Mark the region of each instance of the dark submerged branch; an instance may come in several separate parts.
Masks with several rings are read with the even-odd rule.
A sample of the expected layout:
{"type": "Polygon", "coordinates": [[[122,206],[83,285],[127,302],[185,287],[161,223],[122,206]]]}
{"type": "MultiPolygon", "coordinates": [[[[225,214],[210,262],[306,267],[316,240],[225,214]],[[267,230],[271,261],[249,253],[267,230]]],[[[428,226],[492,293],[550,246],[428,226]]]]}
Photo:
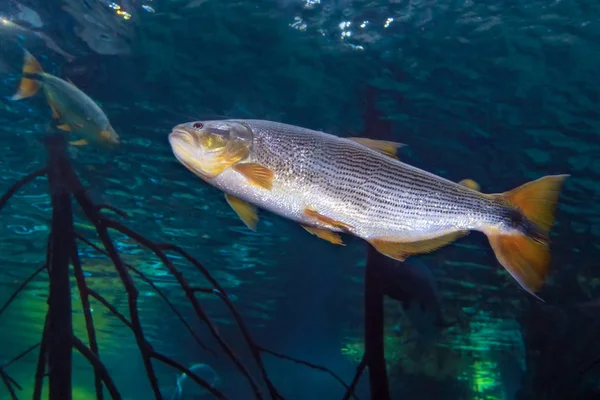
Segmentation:
{"type": "Polygon", "coordinates": [[[40,343],[37,343],[13,358],[2,366],[1,365],[0,370],[5,369],[15,362],[19,360],[40,346],[40,343]]]}
{"type": "Polygon", "coordinates": [[[48,316],[47,312],[44,324],[44,328],[42,334],[42,338],[39,349],[39,353],[34,382],[34,390],[32,398],[34,400],[41,400],[42,389],[45,372],[46,361],[47,355],[47,338],[48,316]]]}
{"type": "Polygon", "coordinates": [[[22,292],[29,283],[42,271],[46,268],[46,265],[43,265],[40,267],[23,282],[13,293],[5,303],[0,310],[0,316],[16,298],[20,292],[22,292]]]}
{"type": "Polygon", "coordinates": [[[365,292],[364,296],[365,308],[365,319],[364,323],[365,335],[365,341],[364,360],[369,371],[371,398],[381,400],[391,400],[389,388],[385,358],[384,341],[384,296],[381,288],[379,268],[379,258],[384,256],[379,253],[370,245],[368,247],[367,264],[365,270],[365,292]]]}
{"type": "Polygon", "coordinates": [[[352,394],[354,397],[356,397],[354,394],[356,390],[356,387],[366,367],[366,363],[364,355],[363,356],[361,360],[361,361],[357,367],[357,369],[353,379],[345,394],[343,398],[343,400],[348,400],[352,394]]]}
{"type": "MultiPolygon", "coordinates": [[[[183,316],[166,296],[161,289],[152,282],[152,280],[139,270],[129,264],[125,263],[123,264],[137,275],[145,282],[150,285],[153,289],[161,298],[184,325],[199,346],[208,351],[215,356],[217,356],[215,352],[204,344],[183,316]]],[[[106,251],[101,249],[90,241],[76,232],[76,237],[80,240],[85,243],[98,252],[105,255],[109,255],[106,251]]]]}
{"type": "Polygon", "coordinates": [[[69,187],[65,179],[70,167],[66,151],[65,139],[63,135],[55,135],[45,139],[48,153],[48,178],[52,209],[52,221],[51,225],[52,239],[50,244],[51,256],[47,262],[50,280],[50,292],[48,300],[48,316],[45,334],[48,346],[49,386],[49,397],[53,399],[70,400],[72,396],[72,313],[69,268],[69,262],[73,249],[73,213],[69,187]]]}
{"type": "Polygon", "coordinates": [[[0,199],[0,209],[1,211],[8,201],[16,192],[29,183],[39,177],[43,176],[47,173],[47,169],[43,168],[32,173],[28,175],[21,179],[8,189],[0,199]]]}
{"type": "MultiPolygon", "coordinates": [[[[96,354],[81,341],[76,336],[72,337],[73,347],[83,356],[84,356],[93,367],[95,372],[95,376],[100,378],[100,382],[104,382],[104,383],[113,400],[119,400],[122,398],[115,384],[103,363],[98,358],[96,354]]],[[[99,390],[103,390],[101,386],[99,390]]]]}
{"type": "MultiPolygon", "coordinates": [[[[14,385],[18,386],[14,380],[4,371],[0,369],[0,376],[10,395],[12,400],[18,400],[18,397],[15,390],[13,386],[14,385]]],[[[21,389],[20,386],[19,389],[21,389]]]]}
{"type": "MultiPolygon", "coordinates": [[[[179,372],[184,373],[196,382],[218,398],[225,399],[224,395],[210,384],[185,367],[171,359],[155,351],[152,350],[151,357],[156,359],[179,370],[179,372]]],[[[96,299],[102,304],[126,326],[133,331],[134,328],[130,321],[109,302],[96,292],[91,289],[89,289],[90,295],[96,299]]]]}
{"type": "Polygon", "coordinates": [[[321,366],[305,361],[297,359],[275,351],[259,346],[259,350],[263,352],[267,353],[275,357],[286,360],[291,362],[309,367],[313,369],[321,371],[326,373],[332,376],[336,380],[343,386],[347,389],[346,395],[353,397],[358,400],[358,397],[354,393],[354,388],[350,385],[346,384],[339,376],[329,369],[325,367],[321,366]]]}
{"type": "Polygon", "coordinates": [[[87,195],[81,183],[73,170],[67,171],[67,175],[73,195],[87,216],[96,228],[98,235],[110,258],[113,262],[128,294],[128,301],[129,311],[137,344],[140,350],[148,378],[156,399],[163,399],[158,385],[158,381],[150,356],[153,349],[145,339],[139,315],[137,302],[139,294],[127,269],[124,265],[108,233],[104,218],[87,195]]]}
{"type": "MultiPolygon", "coordinates": [[[[257,384],[243,364],[226,341],[220,335],[216,327],[200,305],[195,296],[188,281],[184,278],[182,273],[175,267],[169,259],[162,251],[158,245],[138,233],[115,221],[106,219],[105,222],[107,226],[124,234],[151,250],[163,263],[172,275],[176,278],[194,309],[199,318],[206,323],[212,335],[217,341],[222,349],[233,362],[241,373],[243,374],[250,384],[256,397],[262,399],[263,397],[257,384]]],[[[214,281],[212,277],[209,278],[214,281]]]]}
{"type": "MultiPolygon", "coordinates": [[[[72,252],[71,259],[82,305],[90,349],[96,358],[99,357],[99,352],[93,319],[89,301],[89,290],[86,283],[84,274],[79,257],[74,236],[73,237],[72,252]]],[[[96,400],[103,400],[102,379],[97,369],[95,368],[94,378],[95,382],[96,396],[96,400]]]]}
{"type": "Polygon", "coordinates": [[[111,211],[116,214],[124,218],[129,218],[129,215],[125,212],[113,206],[106,204],[101,204],[96,206],[98,211],[100,212],[105,209],[111,211]]]}

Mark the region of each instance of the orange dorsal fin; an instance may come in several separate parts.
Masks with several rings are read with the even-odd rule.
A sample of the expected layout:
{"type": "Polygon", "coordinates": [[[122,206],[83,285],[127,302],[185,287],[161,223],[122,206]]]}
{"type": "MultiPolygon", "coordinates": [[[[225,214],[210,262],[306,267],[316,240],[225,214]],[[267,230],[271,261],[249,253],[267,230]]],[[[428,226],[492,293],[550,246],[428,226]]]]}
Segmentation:
{"type": "Polygon", "coordinates": [[[396,159],[398,159],[397,150],[401,147],[407,146],[404,144],[390,141],[378,140],[368,138],[360,137],[349,137],[348,139],[361,144],[371,149],[396,159]]]}

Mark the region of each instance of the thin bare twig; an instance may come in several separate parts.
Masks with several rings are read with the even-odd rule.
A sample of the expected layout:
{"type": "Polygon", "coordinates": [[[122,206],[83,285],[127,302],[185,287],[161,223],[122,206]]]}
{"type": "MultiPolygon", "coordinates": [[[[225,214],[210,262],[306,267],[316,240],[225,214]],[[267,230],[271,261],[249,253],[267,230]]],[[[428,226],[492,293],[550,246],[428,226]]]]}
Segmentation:
{"type": "Polygon", "coordinates": [[[32,346],[15,357],[0,367],[0,369],[5,369],[15,362],[19,360],[23,357],[31,352],[41,345],[39,343],[32,346]]]}
{"type": "MultiPolygon", "coordinates": [[[[251,385],[255,395],[259,399],[263,398],[259,388],[257,384],[243,364],[235,354],[229,345],[220,335],[216,327],[206,314],[196,299],[189,283],[178,269],[174,267],[170,260],[155,243],[127,227],[113,220],[106,219],[105,224],[109,227],[118,231],[126,235],[149,249],[160,259],[170,272],[177,280],[181,286],[199,318],[206,323],[212,335],[240,371],[246,378],[251,385]]],[[[214,281],[213,277],[209,278],[214,281]]]]}
{"type": "Polygon", "coordinates": [[[0,211],[4,207],[10,198],[19,190],[30,182],[34,180],[38,177],[45,175],[47,172],[47,168],[43,168],[36,171],[26,176],[18,181],[12,186],[8,189],[0,199],[0,211]]]}
{"type": "Polygon", "coordinates": [[[111,211],[116,214],[124,218],[129,218],[129,215],[125,212],[113,206],[106,204],[100,204],[96,206],[99,212],[105,209],[111,211]]]}
{"type": "MultiPolygon", "coordinates": [[[[136,274],[145,282],[151,286],[158,295],[168,306],[184,325],[198,344],[204,349],[212,354],[216,357],[217,355],[214,350],[204,344],[199,337],[170,300],[166,296],[162,290],[152,282],[152,280],[139,270],[129,264],[124,263],[125,266],[136,274]]],[[[75,234],[77,238],[88,245],[101,254],[107,255],[109,254],[78,233],[75,234]]]]}
{"type": "Polygon", "coordinates": [[[111,396],[115,400],[119,400],[122,398],[115,384],[103,363],[98,359],[97,355],[92,352],[79,338],[73,336],[72,340],[74,348],[79,351],[80,354],[84,356],[93,367],[95,372],[96,376],[100,377],[101,382],[103,382],[111,396]]]}
{"type": "Polygon", "coordinates": [[[32,398],[34,400],[41,400],[43,382],[45,373],[46,360],[47,352],[47,338],[48,316],[48,312],[45,317],[44,328],[42,334],[42,338],[39,349],[38,361],[37,363],[34,384],[34,392],[32,398]]]}
{"type": "Polygon", "coordinates": [[[261,351],[270,354],[275,357],[286,360],[291,362],[309,367],[313,369],[321,371],[326,373],[333,377],[336,380],[347,389],[347,393],[350,393],[355,399],[359,400],[357,396],[351,391],[352,387],[345,383],[339,376],[329,369],[325,367],[321,366],[305,361],[297,359],[275,351],[266,348],[261,346],[257,346],[261,351]]]}
{"type": "MultiPolygon", "coordinates": [[[[88,338],[91,350],[95,357],[99,357],[99,350],[97,342],[94,324],[89,301],[88,287],[85,280],[85,276],[81,264],[76,243],[73,236],[72,252],[71,259],[82,305],[88,338]]],[[[98,371],[95,370],[94,377],[97,400],[103,400],[104,396],[103,397],[102,381],[98,371]]]]}
{"type": "Polygon", "coordinates": [[[22,292],[29,283],[42,271],[46,268],[46,265],[44,264],[31,274],[13,293],[5,303],[0,310],[0,316],[16,298],[20,292],[22,292]]]}
{"type": "MultiPolygon", "coordinates": [[[[177,369],[182,373],[184,373],[212,394],[221,399],[225,399],[224,395],[218,390],[184,366],[153,350],[150,356],[160,361],[177,369]]],[[[102,304],[127,327],[133,331],[134,328],[130,321],[111,304],[99,294],[91,289],[90,288],[89,294],[96,299],[102,304]]]]}
{"type": "MultiPolygon", "coordinates": [[[[17,383],[4,371],[0,369],[0,377],[2,380],[7,389],[8,390],[12,400],[18,400],[18,398],[15,390],[13,386],[13,385],[17,383]]],[[[21,389],[20,386],[19,389],[21,389]]]]}
{"type": "Polygon", "coordinates": [[[361,361],[357,367],[357,369],[353,379],[344,396],[343,400],[348,400],[352,394],[354,397],[356,397],[355,393],[356,387],[367,365],[366,362],[364,355],[361,359],[361,361]]]}
{"type": "Polygon", "coordinates": [[[71,169],[69,180],[72,192],[75,198],[89,219],[95,226],[98,234],[123,283],[128,294],[128,298],[129,312],[132,320],[133,330],[137,344],[140,350],[144,364],[150,383],[151,387],[156,398],[162,400],[162,395],[160,391],[156,374],[150,358],[150,354],[153,350],[149,343],[145,341],[137,304],[139,293],[133,282],[132,278],[123,263],[108,233],[105,223],[105,219],[100,213],[87,195],[75,173],[71,169]]]}

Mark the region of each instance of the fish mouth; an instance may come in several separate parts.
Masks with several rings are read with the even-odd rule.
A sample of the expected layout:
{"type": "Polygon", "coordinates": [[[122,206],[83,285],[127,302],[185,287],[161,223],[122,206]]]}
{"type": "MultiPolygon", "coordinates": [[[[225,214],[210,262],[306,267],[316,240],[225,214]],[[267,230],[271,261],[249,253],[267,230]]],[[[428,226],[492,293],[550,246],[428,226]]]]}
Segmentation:
{"type": "Polygon", "coordinates": [[[169,135],[169,140],[172,145],[175,143],[173,142],[182,141],[187,143],[191,143],[193,138],[192,137],[189,132],[186,131],[181,129],[174,129],[169,135]]]}

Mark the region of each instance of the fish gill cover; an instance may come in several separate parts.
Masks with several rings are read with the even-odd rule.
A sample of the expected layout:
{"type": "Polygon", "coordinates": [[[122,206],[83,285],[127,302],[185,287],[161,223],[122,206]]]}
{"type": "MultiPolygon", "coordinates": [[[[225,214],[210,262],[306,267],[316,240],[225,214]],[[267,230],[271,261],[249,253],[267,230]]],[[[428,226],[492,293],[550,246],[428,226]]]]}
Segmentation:
{"type": "MultiPolygon", "coordinates": [[[[552,269],[540,296],[552,306],[538,306],[498,265],[483,235],[474,234],[430,255],[421,256],[439,283],[445,319],[458,322],[444,329],[435,345],[422,350],[411,340],[414,328],[397,302],[386,302],[386,355],[393,398],[502,398],[520,392],[520,398],[573,398],[597,380],[597,311],[600,220],[600,155],[598,100],[600,59],[594,55],[600,36],[600,5],[594,2],[354,1],[195,1],[14,0],[0,4],[0,119],[0,136],[5,150],[0,163],[2,192],[28,173],[43,167],[47,157],[41,140],[52,114],[42,96],[18,102],[9,101],[19,82],[24,47],[37,57],[46,72],[69,80],[99,103],[123,141],[117,150],[109,152],[89,146],[69,148],[72,163],[92,199],[128,212],[127,225],[154,241],[175,243],[200,260],[229,294],[255,336],[282,351],[330,368],[349,383],[363,352],[362,300],[365,248],[363,241],[347,238],[347,247],[336,247],[308,234],[291,222],[262,211],[257,232],[248,231],[219,193],[176,163],[166,137],[174,125],[187,121],[228,117],[269,119],[346,136],[365,136],[407,143],[399,152],[401,160],[454,181],[474,179],[485,193],[500,193],[546,174],[571,173],[560,198],[552,239],[552,269]],[[561,363],[547,361],[559,352],[561,363]],[[521,378],[513,376],[516,368],[524,371],[521,378]]],[[[51,212],[47,181],[38,178],[22,190],[3,208],[0,229],[0,300],[4,302],[45,259],[51,212]]],[[[215,368],[225,386],[239,381],[231,367],[199,348],[151,288],[141,285],[139,308],[146,335],[156,348],[188,366],[205,363],[215,368]]],[[[93,307],[100,354],[127,399],[148,399],[153,397],[133,335],[98,304],[93,307]]],[[[0,359],[8,360],[40,340],[46,308],[47,280],[37,277],[2,315],[0,359]]],[[[273,378],[288,399],[342,398],[344,390],[340,383],[267,360],[273,378]]],[[[150,276],[188,318],[193,312],[173,278],[159,261],[123,235],[112,236],[124,260],[150,276]]],[[[79,253],[91,286],[124,313],[128,299],[113,264],[84,246],[79,253]]],[[[22,398],[31,398],[37,356],[33,353],[6,369],[23,387],[22,398]]],[[[202,303],[227,336],[234,321],[217,297],[201,294],[202,303]]],[[[83,366],[75,372],[74,399],[95,398],[91,368],[83,366]]],[[[158,372],[165,398],[176,392],[178,374],[162,366],[158,372]]],[[[73,295],[74,333],[85,338],[85,325],[77,296],[73,295]]],[[[76,208],[75,230],[91,238],[96,238],[90,223],[76,208]]],[[[195,270],[174,259],[184,273],[194,277],[195,270]]]]}

